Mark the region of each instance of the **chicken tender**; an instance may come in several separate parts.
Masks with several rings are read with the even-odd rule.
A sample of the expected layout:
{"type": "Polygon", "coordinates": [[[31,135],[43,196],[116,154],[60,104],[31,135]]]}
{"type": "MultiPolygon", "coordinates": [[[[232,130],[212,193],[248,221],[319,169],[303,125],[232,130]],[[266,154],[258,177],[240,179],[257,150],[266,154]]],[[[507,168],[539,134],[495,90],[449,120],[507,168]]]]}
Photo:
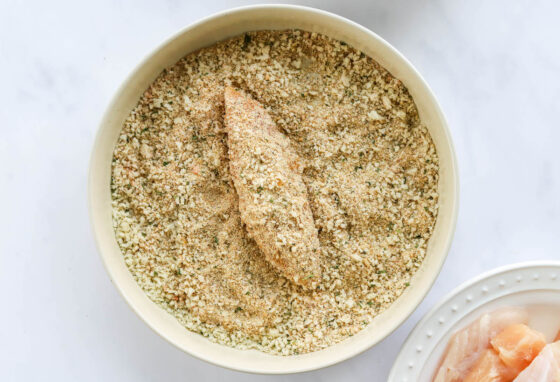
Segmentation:
{"type": "Polygon", "coordinates": [[[250,237],[256,242],[268,262],[289,280],[307,289],[315,288],[321,278],[321,271],[319,257],[319,241],[308,199],[307,190],[302,178],[303,166],[293,150],[287,137],[281,133],[268,113],[259,103],[248,96],[228,87],[225,91],[225,124],[228,137],[228,152],[232,177],[239,199],[239,208],[242,220],[250,237]]]}

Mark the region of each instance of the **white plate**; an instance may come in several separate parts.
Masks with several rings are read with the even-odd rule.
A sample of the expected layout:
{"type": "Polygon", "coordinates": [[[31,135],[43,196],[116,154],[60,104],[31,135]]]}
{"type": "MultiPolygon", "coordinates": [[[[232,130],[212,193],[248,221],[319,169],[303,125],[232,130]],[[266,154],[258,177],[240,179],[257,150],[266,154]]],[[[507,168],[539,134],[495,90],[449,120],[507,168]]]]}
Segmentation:
{"type": "Polygon", "coordinates": [[[530,317],[530,326],[543,332],[549,341],[553,339],[560,327],[560,262],[532,262],[511,265],[493,270],[465,283],[454,290],[439,304],[435,307],[418,323],[405,342],[394,364],[389,376],[388,382],[430,382],[452,334],[474,320],[483,313],[505,306],[520,306],[528,308],[530,317]]]}

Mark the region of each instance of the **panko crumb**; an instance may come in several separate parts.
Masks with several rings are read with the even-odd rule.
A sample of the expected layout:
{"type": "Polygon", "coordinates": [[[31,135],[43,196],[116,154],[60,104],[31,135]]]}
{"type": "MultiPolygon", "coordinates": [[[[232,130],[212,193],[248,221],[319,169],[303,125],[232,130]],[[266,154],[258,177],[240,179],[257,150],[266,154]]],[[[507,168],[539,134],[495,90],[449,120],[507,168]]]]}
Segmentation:
{"type": "MultiPolygon", "coordinates": [[[[147,90],[127,118],[114,151],[111,184],[114,231],[128,269],[147,295],[188,329],[218,343],[242,349],[254,349],[278,355],[294,355],[323,349],[359,332],[396,300],[413,281],[412,277],[422,263],[438,212],[438,157],[430,135],[420,121],[415,103],[403,84],[371,58],[340,41],[316,33],[290,30],[252,32],[205,48],[188,55],[162,72],[147,90]],[[237,196],[230,174],[224,116],[224,89],[229,86],[240,89],[267,108],[276,125],[289,140],[302,162],[304,181],[320,243],[321,279],[315,290],[305,290],[282,277],[266,260],[241,223],[237,196]]],[[[268,202],[281,208],[291,201],[271,198],[268,202]]]]}

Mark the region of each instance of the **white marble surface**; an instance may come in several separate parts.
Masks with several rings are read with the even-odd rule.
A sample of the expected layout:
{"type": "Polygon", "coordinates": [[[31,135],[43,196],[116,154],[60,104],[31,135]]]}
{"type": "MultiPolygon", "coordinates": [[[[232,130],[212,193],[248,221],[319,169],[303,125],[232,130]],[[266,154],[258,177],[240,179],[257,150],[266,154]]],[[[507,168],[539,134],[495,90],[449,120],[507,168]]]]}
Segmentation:
{"type": "Polygon", "coordinates": [[[0,381],[72,380],[97,381],[187,381],[252,381],[263,380],[318,381],[343,380],[384,381],[402,342],[419,318],[451,288],[487,269],[523,260],[559,258],[560,226],[560,49],[559,2],[526,0],[504,1],[417,0],[413,1],[308,1],[304,4],[330,10],[363,24],[387,39],[410,59],[430,83],[447,114],[456,146],[461,176],[461,208],[454,245],[436,285],[410,319],[384,342],[351,360],[327,369],[289,377],[265,377],[238,373],[212,366],[182,353],[157,336],[134,315],[110,283],[94,247],[86,206],[86,177],[88,159],[98,121],[110,97],[134,65],[166,36],[205,15],[249,2],[204,1],[192,2],[172,0],[158,1],[27,1],[1,0],[0,7],[0,194],[2,202],[0,225],[0,294],[3,307],[0,316],[0,381]]]}

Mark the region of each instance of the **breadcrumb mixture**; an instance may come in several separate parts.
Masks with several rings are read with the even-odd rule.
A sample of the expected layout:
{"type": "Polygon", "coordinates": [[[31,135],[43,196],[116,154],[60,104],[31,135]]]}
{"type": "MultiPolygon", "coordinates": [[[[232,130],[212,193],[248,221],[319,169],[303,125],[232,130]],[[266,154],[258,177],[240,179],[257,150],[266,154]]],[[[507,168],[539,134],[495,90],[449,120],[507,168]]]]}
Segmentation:
{"type": "MultiPolygon", "coordinates": [[[[114,152],[111,187],[116,238],[132,275],[151,299],[177,318],[185,327],[219,343],[243,349],[254,348],[271,354],[292,355],[323,349],[359,332],[401,295],[422,262],[437,215],[438,157],[429,133],[421,123],[414,101],[402,83],[369,57],[341,42],[316,33],[291,30],[254,32],[193,52],[162,73],[145,92],[127,119],[114,152]],[[227,133],[224,124],[224,91],[227,86],[240,90],[264,106],[301,161],[302,175],[319,240],[320,281],[310,290],[289,281],[269,263],[241,221],[238,197],[230,171],[227,133]]],[[[275,208],[287,208],[292,201],[270,197],[268,201],[275,208]]]]}

